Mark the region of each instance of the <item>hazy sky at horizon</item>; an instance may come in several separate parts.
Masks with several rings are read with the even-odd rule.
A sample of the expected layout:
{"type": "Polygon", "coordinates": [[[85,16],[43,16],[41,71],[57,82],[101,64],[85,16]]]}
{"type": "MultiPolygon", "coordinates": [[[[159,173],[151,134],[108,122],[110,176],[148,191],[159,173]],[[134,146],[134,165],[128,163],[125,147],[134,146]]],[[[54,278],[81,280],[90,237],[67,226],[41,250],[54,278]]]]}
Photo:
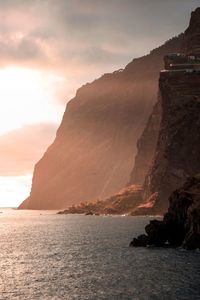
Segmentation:
{"type": "Polygon", "coordinates": [[[28,0],[0,0],[0,101],[1,105],[0,114],[0,206],[16,206],[29,193],[33,166],[42,155],[49,144],[55,137],[56,129],[61,120],[66,104],[75,94],[77,88],[81,85],[98,77],[105,72],[111,72],[124,66],[134,58],[146,54],[152,49],[160,45],[170,38],[184,31],[188,25],[191,11],[200,4],[200,0],[150,0],[28,0]]]}

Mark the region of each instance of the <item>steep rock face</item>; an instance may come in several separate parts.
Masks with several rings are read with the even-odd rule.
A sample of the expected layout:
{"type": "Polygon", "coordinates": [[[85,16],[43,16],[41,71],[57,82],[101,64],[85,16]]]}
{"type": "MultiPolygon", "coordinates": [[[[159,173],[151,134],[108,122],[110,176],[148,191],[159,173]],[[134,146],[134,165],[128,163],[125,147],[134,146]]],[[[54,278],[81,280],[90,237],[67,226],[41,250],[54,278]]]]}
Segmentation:
{"type": "Polygon", "coordinates": [[[160,76],[160,81],[159,83],[161,95],[162,117],[161,125],[155,157],[154,163],[145,181],[145,193],[144,198],[147,198],[153,194],[157,193],[157,198],[152,209],[152,213],[162,213],[166,211],[168,206],[168,202],[167,200],[172,191],[180,187],[188,176],[192,176],[200,171],[200,166],[199,154],[200,148],[200,73],[174,72],[163,72],[160,76]]]}
{"type": "Polygon", "coordinates": [[[146,176],[153,162],[153,159],[157,142],[160,128],[161,114],[161,107],[160,98],[157,103],[154,106],[152,114],[150,116],[143,132],[137,143],[137,153],[135,157],[135,160],[134,167],[131,173],[130,180],[130,184],[143,184],[146,176]]]}
{"type": "MultiPolygon", "coordinates": [[[[156,146],[154,158],[152,166],[148,172],[145,179],[144,190],[144,203],[136,210],[135,214],[152,214],[163,213],[167,210],[168,204],[167,200],[172,191],[181,186],[185,180],[187,176],[192,176],[200,171],[199,151],[200,147],[200,71],[193,71],[190,65],[181,67],[178,64],[177,70],[171,70],[160,73],[159,85],[161,109],[161,122],[158,140],[156,146]]],[[[200,8],[192,13],[189,27],[185,32],[181,49],[185,52],[185,55],[199,55],[200,43],[200,8]]]]}
{"type": "Polygon", "coordinates": [[[139,246],[145,246],[149,245],[162,246],[167,243],[171,246],[182,246],[187,249],[192,250],[199,248],[200,250],[200,175],[196,175],[196,176],[188,178],[182,187],[172,193],[169,199],[169,208],[167,212],[164,216],[163,221],[153,220],[148,224],[145,228],[147,235],[142,235],[137,238],[134,238],[130,245],[138,247],[139,246]]]}
{"type": "Polygon", "coordinates": [[[143,129],[152,107],[156,100],[157,90],[157,83],[159,72],[163,65],[162,58],[166,53],[174,52],[179,49],[182,39],[182,35],[171,40],[148,55],[134,60],[123,70],[117,71],[111,74],[107,74],[91,83],[84,86],[77,91],[76,97],[68,103],[62,122],[54,142],[48,149],[41,160],[35,166],[30,196],[19,208],[42,209],[61,209],[85,200],[102,199],[106,198],[120,190],[129,180],[129,175],[132,168],[136,142],[143,129]]]}
{"type": "Polygon", "coordinates": [[[185,31],[183,44],[182,46],[182,50],[188,55],[200,55],[200,8],[198,8],[193,12],[192,12],[189,26],[187,30],[185,31]]]}
{"type": "MultiPolygon", "coordinates": [[[[137,153],[135,159],[134,167],[131,173],[130,184],[143,184],[146,176],[148,172],[153,161],[154,156],[158,138],[160,128],[161,112],[162,107],[160,105],[160,99],[159,99],[153,110],[153,111],[141,136],[138,141],[137,146],[137,153]]],[[[200,55],[200,8],[197,8],[193,13],[192,11],[190,23],[188,28],[185,32],[183,38],[183,42],[179,51],[188,55],[200,55]]]]}

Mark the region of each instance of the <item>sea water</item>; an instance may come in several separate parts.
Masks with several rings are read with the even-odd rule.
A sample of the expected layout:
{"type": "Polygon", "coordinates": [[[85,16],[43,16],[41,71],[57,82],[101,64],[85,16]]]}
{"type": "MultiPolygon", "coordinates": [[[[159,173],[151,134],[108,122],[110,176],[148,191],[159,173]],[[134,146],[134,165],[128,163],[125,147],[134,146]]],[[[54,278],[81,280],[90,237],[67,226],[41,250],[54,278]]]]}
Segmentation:
{"type": "Polygon", "coordinates": [[[144,232],[144,227],[149,221],[149,217],[94,216],[72,215],[57,215],[55,211],[20,211],[9,209],[2,209],[0,215],[0,299],[17,299],[21,300],[38,299],[46,300],[51,299],[76,299],[81,300],[92,299],[134,299],[150,299],[167,300],[180,299],[191,300],[200,299],[200,251],[187,251],[180,249],[152,248],[130,248],[129,243],[133,237],[144,232]]]}

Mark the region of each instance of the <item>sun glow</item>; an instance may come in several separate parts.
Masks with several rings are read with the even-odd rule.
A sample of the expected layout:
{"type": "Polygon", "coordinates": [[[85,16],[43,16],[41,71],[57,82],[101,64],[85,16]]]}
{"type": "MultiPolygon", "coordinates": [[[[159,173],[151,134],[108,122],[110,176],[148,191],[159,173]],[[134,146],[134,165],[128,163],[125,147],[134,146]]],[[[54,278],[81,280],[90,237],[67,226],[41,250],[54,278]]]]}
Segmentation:
{"type": "Polygon", "coordinates": [[[31,182],[32,177],[31,173],[23,176],[0,176],[0,207],[17,207],[21,202],[27,198],[30,192],[31,182]]]}
{"type": "MultiPolygon", "coordinates": [[[[49,72],[44,71],[13,67],[8,67],[0,69],[0,137],[5,137],[5,134],[9,132],[17,132],[17,129],[24,130],[32,126],[46,122],[50,124],[60,123],[64,108],[59,102],[59,92],[66,84],[64,78],[58,76],[49,72]]],[[[0,173],[0,206],[17,206],[30,194],[31,180],[32,175],[30,174],[25,175],[22,166],[19,166],[18,176],[12,176],[12,173],[7,176],[3,176],[0,173]]],[[[17,145],[17,139],[13,141],[13,150],[9,147],[8,151],[13,151],[13,156],[14,158],[19,148],[17,145]]],[[[19,164],[16,155],[16,165],[19,164]]],[[[16,166],[13,167],[16,173],[16,166]]],[[[32,169],[27,171],[31,173],[32,169]]],[[[23,146],[26,148],[27,144],[23,146]]],[[[2,156],[1,159],[5,159],[2,156]]]]}
{"type": "Polygon", "coordinates": [[[61,106],[56,103],[56,94],[57,90],[64,79],[55,75],[39,71],[28,69],[16,68],[15,67],[2,69],[0,71],[0,105],[1,109],[0,112],[0,134],[1,134],[14,129],[19,128],[27,124],[31,124],[41,122],[58,122],[61,117],[63,109],[61,106]]]}

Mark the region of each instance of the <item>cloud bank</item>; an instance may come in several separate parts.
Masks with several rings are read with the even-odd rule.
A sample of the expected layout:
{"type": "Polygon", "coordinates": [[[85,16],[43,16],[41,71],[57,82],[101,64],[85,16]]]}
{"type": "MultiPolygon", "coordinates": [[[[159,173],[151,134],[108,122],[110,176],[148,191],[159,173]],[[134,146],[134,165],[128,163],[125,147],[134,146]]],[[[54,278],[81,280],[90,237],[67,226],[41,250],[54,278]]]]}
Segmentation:
{"type": "Polygon", "coordinates": [[[53,0],[2,0],[0,3],[0,61],[1,65],[10,64],[16,64],[29,66],[37,68],[49,68],[65,74],[74,84],[75,78],[78,83],[90,80],[96,75],[123,66],[134,57],[140,56],[146,53],[153,48],[166,40],[179,33],[187,26],[189,18],[189,13],[198,5],[198,1],[178,0],[163,1],[157,0],[144,0],[140,1],[134,0],[61,0],[57,1],[53,0]]]}

